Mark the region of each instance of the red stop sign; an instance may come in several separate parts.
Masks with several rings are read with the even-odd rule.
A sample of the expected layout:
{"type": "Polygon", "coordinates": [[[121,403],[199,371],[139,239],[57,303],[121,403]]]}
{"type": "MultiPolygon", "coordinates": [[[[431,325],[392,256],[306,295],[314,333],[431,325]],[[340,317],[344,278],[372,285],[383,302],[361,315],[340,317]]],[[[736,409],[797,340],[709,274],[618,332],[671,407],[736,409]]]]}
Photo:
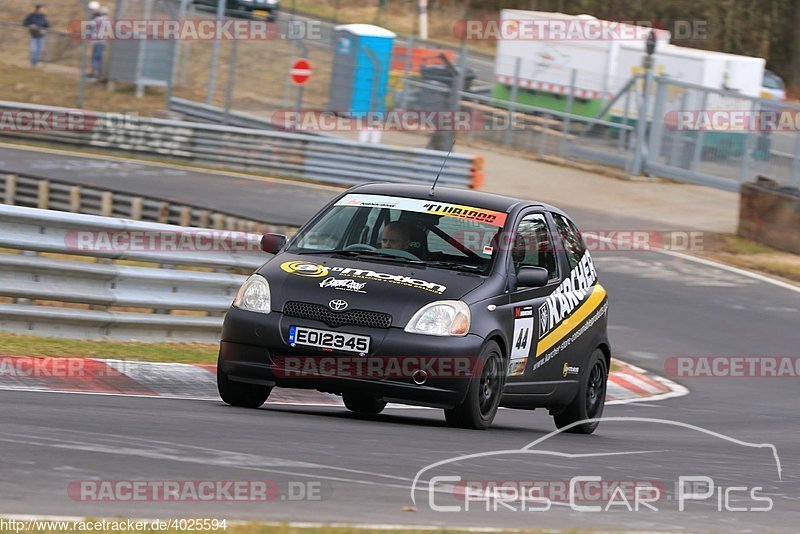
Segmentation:
{"type": "Polygon", "coordinates": [[[290,71],[290,76],[293,83],[297,85],[302,85],[306,83],[310,77],[312,72],[311,64],[305,59],[297,59],[292,65],[290,71]]]}

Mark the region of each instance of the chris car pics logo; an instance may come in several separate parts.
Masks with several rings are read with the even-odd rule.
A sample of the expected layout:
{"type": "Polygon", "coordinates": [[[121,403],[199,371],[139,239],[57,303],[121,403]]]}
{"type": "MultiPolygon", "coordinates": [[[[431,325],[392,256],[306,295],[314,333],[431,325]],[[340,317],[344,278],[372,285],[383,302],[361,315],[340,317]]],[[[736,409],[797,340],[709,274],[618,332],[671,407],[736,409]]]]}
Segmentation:
{"type": "Polygon", "coordinates": [[[289,273],[309,277],[323,277],[328,275],[329,271],[328,267],[314,263],[311,263],[299,261],[289,261],[281,264],[281,269],[289,273]]]}

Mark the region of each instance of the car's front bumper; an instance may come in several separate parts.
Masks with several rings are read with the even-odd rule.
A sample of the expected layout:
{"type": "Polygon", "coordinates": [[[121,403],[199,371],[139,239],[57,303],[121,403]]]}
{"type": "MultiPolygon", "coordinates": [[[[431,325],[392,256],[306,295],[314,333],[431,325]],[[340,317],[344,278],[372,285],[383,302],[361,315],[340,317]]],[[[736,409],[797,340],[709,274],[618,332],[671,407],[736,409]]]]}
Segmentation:
{"type": "Polygon", "coordinates": [[[260,314],[231,308],[225,318],[218,363],[230,380],[291,388],[314,389],[331,393],[357,392],[381,397],[388,401],[445,408],[456,406],[463,401],[484,340],[475,334],[462,337],[437,337],[405,333],[402,328],[377,329],[349,326],[336,329],[316,321],[285,317],[280,313],[260,314]],[[365,356],[328,352],[306,347],[292,347],[287,343],[289,325],[369,335],[373,339],[370,353],[365,356]],[[415,383],[412,374],[421,368],[429,374],[424,384],[415,383]]]}

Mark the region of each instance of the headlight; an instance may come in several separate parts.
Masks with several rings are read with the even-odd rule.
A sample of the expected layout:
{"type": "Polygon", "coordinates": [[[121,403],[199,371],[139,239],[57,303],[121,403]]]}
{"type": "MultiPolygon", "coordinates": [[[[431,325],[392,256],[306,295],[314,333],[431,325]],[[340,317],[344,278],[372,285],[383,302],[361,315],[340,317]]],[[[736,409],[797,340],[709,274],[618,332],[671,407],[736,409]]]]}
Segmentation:
{"type": "Polygon", "coordinates": [[[267,314],[271,312],[271,297],[269,285],[266,279],[260,275],[254,274],[248,278],[240,288],[233,302],[233,306],[245,310],[267,314]]]}
{"type": "Polygon", "coordinates": [[[463,301],[445,300],[431,303],[421,308],[411,319],[405,329],[406,332],[411,333],[439,336],[464,336],[469,332],[470,324],[470,309],[463,301]]]}

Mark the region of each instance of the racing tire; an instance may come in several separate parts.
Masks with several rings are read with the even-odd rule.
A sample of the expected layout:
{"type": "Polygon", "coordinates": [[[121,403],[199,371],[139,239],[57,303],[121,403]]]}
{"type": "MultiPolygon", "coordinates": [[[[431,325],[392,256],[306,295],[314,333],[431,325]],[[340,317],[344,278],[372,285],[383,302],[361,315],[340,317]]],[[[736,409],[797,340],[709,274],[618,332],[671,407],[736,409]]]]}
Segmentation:
{"type": "Polygon", "coordinates": [[[488,429],[492,422],[498,409],[505,383],[506,369],[501,349],[496,342],[490,341],[483,346],[479,359],[480,367],[469,380],[469,385],[465,400],[459,405],[451,409],[444,410],[446,422],[452,427],[482,430],[488,429]]]}
{"type": "Polygon", "coordinates": [[[229,380],[226,373],[222,372],[220,365],[218,361],[217,368],[217,383],[219,395],[224,402],[232,406],[250,408],[257,408],[264,404],[271,392],[272,387],[255,384],[242,383],[229,380]]]}
{"type": "Polygon", "coordinates": [[[386,403],[383,399],[372,396],[356,393],[343,393],[342,396],[345,407],[350,411],[363,414],[376,415],[382,412],[386,405],[386,403]]]}
{"type": "MultiPolygon", "coordinates": [[[[602,415],[604,407],[607,389],[608,371],[604,353],[599,348],[594,351],[589,359],[586,371],[580,381],[578,393],[567,407],[553,416],[557,428],[561,429],[579,421],[587,419],[599,419],[602,415]]],[[[573,426],[563,431],[568,433],[591,434],[598,426],[600,421],[592,421],[573,426]]]]}

